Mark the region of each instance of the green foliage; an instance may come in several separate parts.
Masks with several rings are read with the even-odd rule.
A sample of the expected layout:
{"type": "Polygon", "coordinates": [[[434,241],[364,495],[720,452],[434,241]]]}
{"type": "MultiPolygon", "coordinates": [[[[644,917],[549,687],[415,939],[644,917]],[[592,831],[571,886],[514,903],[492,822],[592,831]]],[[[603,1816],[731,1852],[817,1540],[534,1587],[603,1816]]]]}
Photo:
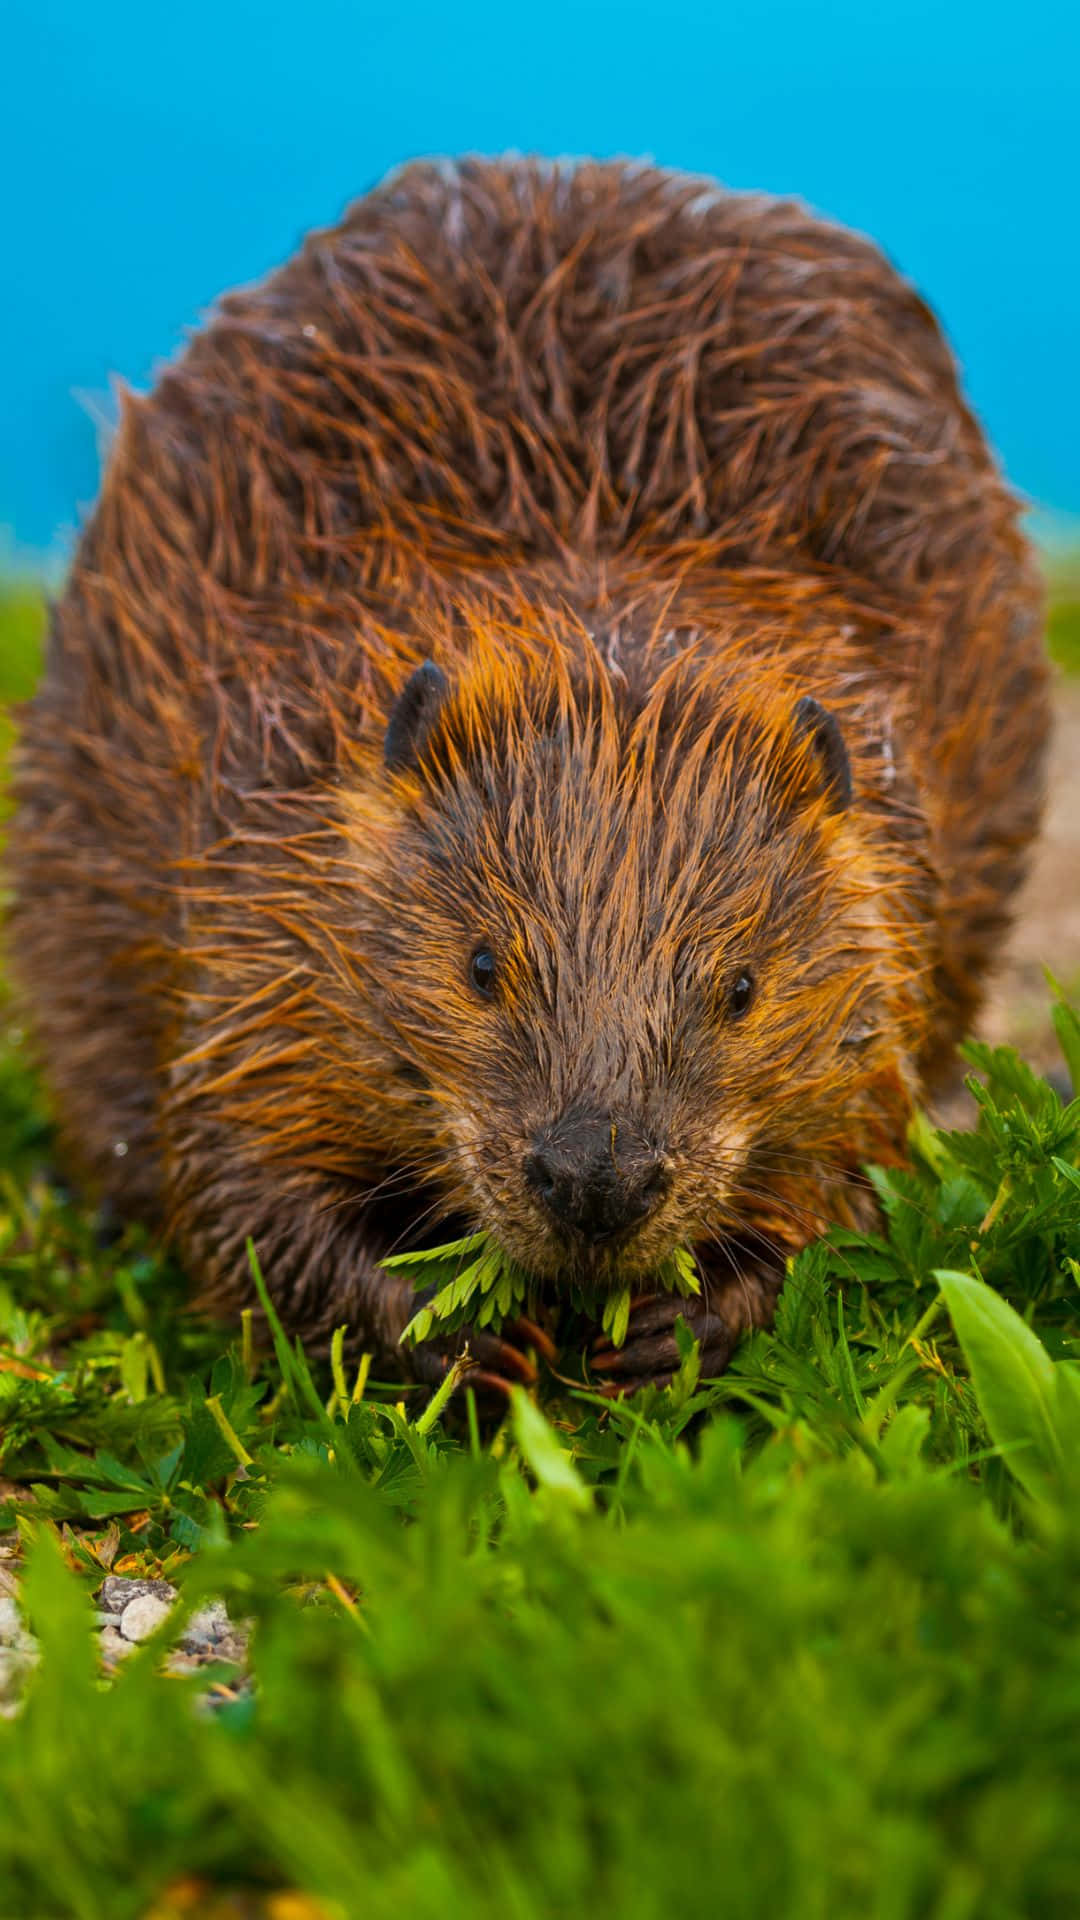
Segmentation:
{"type": "MultiPolygon", "coordinates": [[[[432,1295],[409,1322],[401,1338],[410,1343],[430,1338],[436,1330],[447,1332],[467,1326],[497,1330],[509,1316],[531,1310],[535,1284],[529,1274],[506,1255],[484,1232],[478,1232],[438,1247],[387,1257],[382,1265],[410,1276],[415,1287],[432,1295]]],[[[680,1247],[662,1263],[654,1280],[658,1289],[678,1293],[683,1299],[701,1291],[693,1253],[680,1247]]],[[[628,1286],[600,1302],[602,1328],[618,1348],[626,1338],[632,1293],[628,1286]]],[[[566,1287],[567,1304],[586,1312],[595,1304],[570,1282],[566,1287]]]]}
{"type": "Polygon", "coordinates": [[[0,825],[5,817],[7,804],[3,791],[6,762],[14,737],[14,727],[4,704],[27,698],[32,691],[39,671],[44,635],[44,602],[36,586],[0,585],[0,825]]]}
{"type": "Polygon", "coordinates": [[[527,1308],[533,1288],[529,1275],[498,1248],[484,1232],[478,1232],[434,1248],[385,1258],[383,1265],[388,1269],[402,1269],[418,1290],[435,1289],[407,1325],[402,1338],[412,1343],[427,1340],[437,1328],[448,1333],[469,1324],[497,1329],[506,1318],[527,1308]]]}
{"type": "Polygon", "coordinates": [[[19,701],[29,696],[33,689],[41,663],[45,620],[44,596],[35,584],[0,583],[0,702],[19,701]]]}
{"type": "Polygon", "coordinates": [[[1052,1362],[1040,1341],[1012,1307],[982,1282],[963,1274],[943,1272],[938,1278],[969,1368],[979,1407],[991,1437],[1006,1458],[1011,1471],[1035,1498],[1049,1498],[1056,1493],[1067,1499],[1080,1481],[1080,1465],[1077,1386],[1079,1374],[1075,1362],[1052,1362]]]}
{"type": "Polygon", "coordinates": [[[1048,646],[1052,657],[1067,673],[1080,673],[1080,561],[1075,554],[1058,557],[1048,565],[1048,646]]]}

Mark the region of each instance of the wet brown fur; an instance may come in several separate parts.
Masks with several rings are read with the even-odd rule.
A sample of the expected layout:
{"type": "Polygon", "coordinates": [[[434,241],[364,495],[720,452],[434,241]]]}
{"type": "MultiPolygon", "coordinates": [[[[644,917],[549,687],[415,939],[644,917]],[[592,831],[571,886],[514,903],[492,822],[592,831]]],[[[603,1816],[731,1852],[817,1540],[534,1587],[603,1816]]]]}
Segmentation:
{"type": "Polygon", "coordinates": [[[930,312],[869,243],[787,204],[640,167],[473,163],[407,168],[257,288],[231,295],[147,399],[127,396],[103,487],[54,618],[45,683],[25,716],[12,844],[14,958],[72,1159],[123,1210],[165,1225],[206,1291],[230,1305],[247,1297],[247,1234],[294,1324],[394,1343],[408,1303],[375,1264],[386,1246],[452,1216],[487,1225],[557,1287],[559,1252],[521,1186],[520,1158],[532,1130],[577,1099],[605,1102],[665,1146],[674,1170],[671,1198],[628,1247],[598,1260],[597,1283],[645,1273],[674,1241],[691,1237],[735,1321],[768,1313],[780,1257],[828,1219],[859,1214],[858,1165],[898,1154],[911,1105],[975,1013],[1037,820],[1047,712],[1038,591],[1013,502],[957,389],[954,367],[930,312]],[[419,764],[389,775],[381,764],[387,712],[413,667],[432,657],[452,688],[419,764]],[[838,717],[852,758],[855,802],[836,810],[792,713],[807,693],[838,717]],[[499,953],[499,996],[488,1006],[469,989],[468,956],[481,935],[499,953]],[[727,1018],[727,982],[750,959],[760,987],[745,1021],[727,1018]]]}

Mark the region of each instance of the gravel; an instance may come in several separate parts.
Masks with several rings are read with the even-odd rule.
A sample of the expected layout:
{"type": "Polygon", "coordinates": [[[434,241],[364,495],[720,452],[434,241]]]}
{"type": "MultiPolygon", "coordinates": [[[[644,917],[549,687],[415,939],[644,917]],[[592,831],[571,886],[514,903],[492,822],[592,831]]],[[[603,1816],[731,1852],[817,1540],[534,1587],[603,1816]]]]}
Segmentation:
{"type": "Polygon", "coordinates": [[[36,1661],[37,1653],[33,1639],[24,1629],[15,1600],[4,1593],[0,1593],[0,1717],[10,1717],[14,1714],[26,1678],[36,1661]]]}
{"type": "MultiPolygon", "coordinates": [[[[177,1590],[168,1582],[108,1575],[96,1594],[97,1645],[104,1670],[109,1673],[167,1620],[177,1600],[177,1590]]],[[[203,1697],[205,1704],[217,1704],[238,1687],[246,1690],[247,1626],[233,1623],[223,1603],[215,1600],[194,1613],[166,1650],[163,1665],[171,1673],[196,1673],[201,1669],[222,1664],[235,1670],[227,1690],[218,1685],[203,1697]]],[[[38,1657],[34,1639],[24,1626],[13,1590],[13,1575],[4,1567],[0,1587],[0,1716],[9,1717],[15,1712],[28,1675],[38,1657]]]]}

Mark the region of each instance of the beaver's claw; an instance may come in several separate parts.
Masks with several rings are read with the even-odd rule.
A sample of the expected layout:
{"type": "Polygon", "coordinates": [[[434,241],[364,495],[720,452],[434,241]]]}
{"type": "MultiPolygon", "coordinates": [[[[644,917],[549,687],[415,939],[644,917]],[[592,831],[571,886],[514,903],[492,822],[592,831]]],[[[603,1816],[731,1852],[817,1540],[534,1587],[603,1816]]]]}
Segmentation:
{"type": "Polygon", "coordinates": [[[670,1294],[651,1294],[632,1303],[626,1340],[617,1350],[606,1335],[596,1339],[590,1351],[590,1368],[606,1377],[599,1390],[609,1398],[631,1392],[647,1385],[665,1386],[670,1383],[681,1363],[674,1332],[676,1320],[681,1316],[700,1346],[702,1380],[713,1378],[726,1368],[741,1329],[737,1318],[722,1311],[723,1296],[711,1302],[701,1295],[686,1299],[670,1294]]]}
{"type": "Polygon", "coordinates": [[[553,1363],[557,1351],[547,1332],[533,1321],[521,1316],[504,1324],[499,1334],[466,1327],[443,1342],[428,1341],[416,1350],[415,1365],[418,1377],[435,1387],[442,1382],[452,1362],[467,1352],[471,1363],[459,1381],[458,1392],[468,1387],[485,1396],[508,1400],[514,1385],[534,1385],[538,1377],[537,1359],[553,1363]]]}

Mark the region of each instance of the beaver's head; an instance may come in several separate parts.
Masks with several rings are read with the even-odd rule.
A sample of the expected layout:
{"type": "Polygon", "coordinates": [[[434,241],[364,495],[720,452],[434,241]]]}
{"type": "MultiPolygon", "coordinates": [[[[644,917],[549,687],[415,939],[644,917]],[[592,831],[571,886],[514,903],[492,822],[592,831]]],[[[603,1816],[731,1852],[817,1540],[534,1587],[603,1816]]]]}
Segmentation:
{"type": "Polygon", "coordinates": [[[537,1275],[604,1287],[649,1273],[675,1246],[722,1238],[781,1191],[789,1195],[800,1158],[847,1158],[878,1084],[905,1076],[903,1033],[897,1030],[893,922],[906,914],[902,873],[883,893],[873,854],[873,797],[857,791],[841,720],[771,668],[743,687],[690,648],[637,700],[600,666],[554,660],[471,665],[456,677],[430,662],[416,668],[393,707],[385,734],[379,828],[355,827],[365,903],[363,944],[395,1095],[394,1134],[468,1225],[487,1227],[507,1252],[537,1275]]]}

